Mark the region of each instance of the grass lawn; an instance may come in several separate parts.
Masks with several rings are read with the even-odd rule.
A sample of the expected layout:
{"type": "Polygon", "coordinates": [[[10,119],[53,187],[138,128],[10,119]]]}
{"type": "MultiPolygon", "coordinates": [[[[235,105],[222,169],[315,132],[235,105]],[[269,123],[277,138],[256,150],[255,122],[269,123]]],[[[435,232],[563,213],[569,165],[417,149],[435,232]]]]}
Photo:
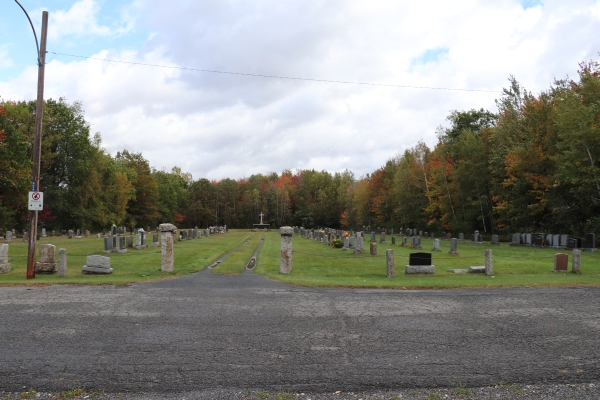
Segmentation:
{"type": "MultiPolygon", "coordinates": [[[[512,247],[505,243],[493,247],[489,243],[478,245],[465,241],[458,243],[459,256],[448,255],[449,241],[441,240],[441,252],[432,252],[432,261],[436,268],[436,275],[404,275],[404,267],[408,262],[409,253],[419,251],[429,252],[433,246],[432,239],[422,239],[423,250],[415,250],[397,245],[392,246],[389,235],[386,244],[378,243],[378,256],[368,254],[369,243],[365,243],[368,252],[355,256],[352,251],[344,251],[295,235],[293,239],[293,269],[290,275],[279,274],[280,238],[278,231],[264,233],[266,239],[258,256],[258,264],[254,272],[265,276],[270,279],[302,286],[317,287],[387,288],[410,289],[477,287],[491,287],[600,286],[600,252],[582,252],[581,274],[552,272],[555,252],[566,252],[569,256],[569,270],[572,256],[570,251],[527,247],[512,247]],[[489,248],[493,250],[494,277],[488,277],[483,274],[449,274],[448,269],[467,269],[471,266],[484,265],[484,251],[489,248]],[[385,249],[394,249],[396,278],[386,279],[385,249]]],[[[242,245],[211,272],[213,273],[236,274],[242,273],[264,234],[243,230],[231,230],[228,234],[175,243],[175,271],[171,273],[160,273],[160,249],[151,247],[144,250],[130,250],[125,254],[110,253],[111,265],[115,271],[110,275],[82,275],[81,268],[85,263],[85,256],[91,254],[107,255],[103,252],[103,240],[94,237],[86,239],[44,238],[39,243],[53,243],[59,248],[66,248],[68,253],[68,276],[36,274],[36,280],[26,280],[26,264],[27,244],[15,239],[9,247],[9,260],[13,268],[10,273],[0,276],[0,285],[21,284],[112,284],[121,285],[189,274],[204,269],[236,246],[242,245]]],[[[402,241],[397,236],[397,244],[402,241]]]]}
{"type": "MultiPolygon", "coordinates": [[[[61,277],[56,274],[49,275],[37,273],[34,280],[26,280],[26,268],[28,244],[20,239],[13,240],[9,247],[9,262],[11,266],[11,272],[0,275],[0,285],[21,284],[35,285],[40,284],[106,284],[125,285],[130,283],[151,281],[164,278],[189,274],[204,269],[230,250],[243,242],[254,234],[248,231],[230,231],[230,233],[175,243],[175,270],[169,273],[161,272],[161,250],[150,245],[147,249],[139,250],[128,249],[127,253],[123,254],[113,253],[107,254],[103,252],[104,246],[102,238],[95,237],[76,239],[68,239],[64,237],[46,237],[37,242],[36,250],[39,255],[39,244],[54,244],[56,248],[56,257],[58,261],[58,248],[67,248],[67,277],[61,277]],[[93,254],[111,257],[111,266],[115,271],[109,275],[96,275],[82,274],[82,268],[85,264],[87,255],[93,254]]],[[[151,241],[152,235],[147,237],[151,241]]]]}
{"type": "MultiPolygon", "coordinates": [[[[542,249],[527,247],[510,247],[507,242],[493,247],[488,243],[478,245],[467,241],[458,242],[459,257],[448,254],[450,244],[448,240],[441,240],[441,252],[432,252],[432,262],[436,267],[436,275],[405,275],[404,270],[410,252],[430,252],[433,246],[433,239],[422,238],[422,250],[415,250],[397,245],[391,246],[391,236],[387,236],[387,244],[378,243],[378,256],[369,255],[369,243],[365,242],[366,253],[354,256],[353,251],[344,251],[295,235],[293,238],[292,273],[288,275],[279,274],[279,248],[280,238],[277,232],[268,232],[260,254],[256,272],[275,280],[303,286],[316,287],[391,288],[410,289],[477,287],[502,287],[525,286],[537,287],[554,286],[600,286],[600,252],[583,252],[581,259],[581,274],[552,272],[555,253],[563,252],[569,255],[569,271],[572,257],[570,250],[542,249]],[[450,269],[467,269],[471,266],[484,265],[484,249],[493,249],[494,278],[480,274],[455,274],[446,272],[450,269]],[[386,278],[385,249],[393,249],[395,262],[395,278],[386,278]]],[[[397,237],[396,243],[401,243],[401,239],[397,237]]]]}

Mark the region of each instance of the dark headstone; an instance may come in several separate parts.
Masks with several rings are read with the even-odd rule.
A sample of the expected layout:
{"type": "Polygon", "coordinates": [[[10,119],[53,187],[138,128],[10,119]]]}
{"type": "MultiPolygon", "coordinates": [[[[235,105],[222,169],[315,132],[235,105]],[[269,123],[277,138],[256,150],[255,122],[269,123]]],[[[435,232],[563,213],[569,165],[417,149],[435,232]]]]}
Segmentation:
{"type": "Polygon", "coordinates": [[[409,265],[415,266],[419,266],[432,265],[431,261],[432,257],[431,258],[431,253],[420,252],[418,253],[410,253],[409,258],[409,265]]]}
{"type": "Polygon", "coordinates": [[[588,233],[587,235],[586,233],[585,244],[585,248],[588,249],[595,249],[596,247],[596,241],[595,234],[593,233],[588,233]]]}
{"type": "Polygon", "coordinates": [[[533,245],[537,247],[542,247],[544,244],[544,233],[535,233],[533,239],[533,245]]]}

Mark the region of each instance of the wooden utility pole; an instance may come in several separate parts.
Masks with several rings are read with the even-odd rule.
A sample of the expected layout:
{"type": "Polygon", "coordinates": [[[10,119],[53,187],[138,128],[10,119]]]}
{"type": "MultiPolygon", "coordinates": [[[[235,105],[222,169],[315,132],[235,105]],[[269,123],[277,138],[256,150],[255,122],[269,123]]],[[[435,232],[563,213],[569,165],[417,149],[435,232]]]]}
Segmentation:
{"type": "MultiPolygon", "coordinates": [[[[32,186],[32,191],[40,191],[39,183],[40,179],[40,166],[41,152],[42,130],[44,79],[48,16],[48,12],[43,10],[41,40],[38,58],[38,78],[37,97],[36,114],[35,133],[33,149],[32,186]]],[[[27,279],[35,279],[35,274],[37,227],[38,211],[30,211],[30,220],[28,256],[27,265],[27,279]]]]}

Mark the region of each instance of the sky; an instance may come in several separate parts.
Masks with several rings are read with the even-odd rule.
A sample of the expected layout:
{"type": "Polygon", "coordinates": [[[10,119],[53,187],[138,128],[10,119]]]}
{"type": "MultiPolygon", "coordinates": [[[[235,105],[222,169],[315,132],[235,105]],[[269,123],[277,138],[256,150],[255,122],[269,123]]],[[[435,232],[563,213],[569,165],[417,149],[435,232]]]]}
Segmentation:
{"type": "MultiPolygon", "coordinates": [[[[497,112],[495,103],[511,76],[533,94],[547,90],[555,79],[576,78],[579,62],[600,59],[600,1],[476,0],[437,1],[321,0],[183,0],[167,2],[156,0],[19,0],[29,14],[40,37],[42,10],[49,11],[45,97],[81,102],[93,134],[100,132],[103,146],[111,155],[123,149],[142,153],[152,167],[169,171],[176,165],[196,179],[236,179],[286,170],[311,169],[338,172],[350,169],[357,178],[374,171],[421,140],[433,149],[437,141],[436,128],[448,126],[447,116],[454,110],[486,109],[497,112]],[[273,76],[303,79],[268,78],[254,75],[273,76]]],[[[15,1],[0,1],[0,101],[36,99],[37,72],[35,40],[27,18],[15,1]]]]}

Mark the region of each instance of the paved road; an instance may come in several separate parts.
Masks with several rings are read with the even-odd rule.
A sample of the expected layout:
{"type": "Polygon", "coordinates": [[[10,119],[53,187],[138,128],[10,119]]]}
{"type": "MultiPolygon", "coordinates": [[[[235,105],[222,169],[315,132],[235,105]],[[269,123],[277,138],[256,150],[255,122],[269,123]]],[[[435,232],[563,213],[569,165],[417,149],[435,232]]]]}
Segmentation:
{"type": "Polygon", "coordinates": [[[600,374],[600,288],[418,291],[305,289],[272,282],[255,275],[223,276],[204,271],[188,277],[124,288],[63,286],[35,288],[0,288],[0,389],[13,392],[32,387],[38,390],[61,390],[78,387],[116,392],[178,392],[224,388],[261,388],[271,390],[305,391],[364,390],[379,388],[454,386],[484,386],[492,383],[595,382],[600,374]]]}

